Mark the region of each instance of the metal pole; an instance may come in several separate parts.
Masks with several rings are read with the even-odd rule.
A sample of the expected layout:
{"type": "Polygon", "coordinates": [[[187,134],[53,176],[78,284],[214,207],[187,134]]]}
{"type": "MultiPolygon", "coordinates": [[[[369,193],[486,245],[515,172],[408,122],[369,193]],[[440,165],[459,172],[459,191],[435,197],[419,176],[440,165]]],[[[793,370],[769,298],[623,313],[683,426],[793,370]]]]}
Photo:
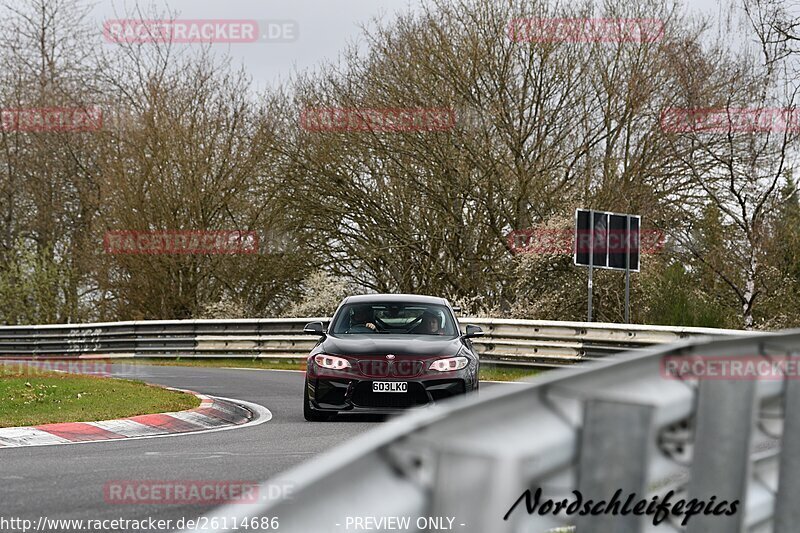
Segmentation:
{"type": "Polygon", "coordinates": [[[589,235],[590,239],[589,250],[589,264],[588,287],[588,322],[592,322],[593,300],[592,302],[593,290],[593,263],[594,241],[594,210],[589,210],[590,222],[590,231],[589,235]]]}
{"type": "Polygon", "coordinates": [[[625,262],[626,266],[625,271],[625,313],[624,321],[626,324],[630,322],[630,237],[631,239],[630,231],[631,227],[630,220],[630,216],[626,216],[626,235],[625,262]]]}

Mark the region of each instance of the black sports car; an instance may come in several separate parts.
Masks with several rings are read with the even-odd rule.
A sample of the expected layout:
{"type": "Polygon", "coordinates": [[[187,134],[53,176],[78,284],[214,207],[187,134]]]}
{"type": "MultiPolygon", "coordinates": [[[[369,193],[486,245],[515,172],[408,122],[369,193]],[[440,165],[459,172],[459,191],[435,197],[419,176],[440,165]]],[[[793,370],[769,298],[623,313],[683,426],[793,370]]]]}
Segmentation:
{"type": "Polygon", "coordinates": [[[310,421],[322,421],[339,412],[363,412],[388,414],[412,407],[421,406],[478,389],[479,359],[469,338],[484,335],[480,327],[467,325],[465,334],[461,333],[453,309],[446,299],[428,296],[376,294],[349,297],[341,302],[326,332],[322,322],[313,322],[306,325],[304,332],[320,335],[320,340],[308,357],[304,399],[304,417],[310,421]]]}

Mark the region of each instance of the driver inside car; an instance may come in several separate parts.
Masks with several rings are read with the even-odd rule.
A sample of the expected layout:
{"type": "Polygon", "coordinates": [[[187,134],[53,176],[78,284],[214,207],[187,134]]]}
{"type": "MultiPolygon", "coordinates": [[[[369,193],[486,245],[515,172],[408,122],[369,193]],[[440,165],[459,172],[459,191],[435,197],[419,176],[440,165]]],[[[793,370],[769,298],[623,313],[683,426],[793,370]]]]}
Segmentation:
{"type": "Polygon", "coordinates": [[[361,306],[354,309],[351,318],[348,333],[354,333],[376,331],[377,327],[373,321],[372,323],[372,308],[368,306],[361,306]]]}

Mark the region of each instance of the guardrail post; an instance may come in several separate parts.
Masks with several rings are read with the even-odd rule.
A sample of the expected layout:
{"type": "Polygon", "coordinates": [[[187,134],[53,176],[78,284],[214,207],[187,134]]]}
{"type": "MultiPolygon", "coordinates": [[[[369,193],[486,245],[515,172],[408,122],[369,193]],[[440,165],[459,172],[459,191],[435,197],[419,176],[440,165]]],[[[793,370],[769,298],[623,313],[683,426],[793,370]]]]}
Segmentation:
{"type": "Polygon", "coordinates": [[[191,351],[192,357],[196,357],[198,352],[199,343],[198,338],[198,324],[196,320],[192,320],[192,330],[191,334],[192,338],[192,346],[191,351]]]}
{"type": "MultiPolygon", "coordinates": [[[[456,450],[442,450],[438,455],[431,501],[431,516],[455,518],[452,528],[456,531],[506,533],[517,531],[515,525],[520,518],[513,518],[504,522],[503,517],[508,508],[527,487],[523,487],[520,477],[519,461],[514,457],[490,457],[471,454],[456,450]]],[[[530,520],[527,514],[521,512],[517,515],[524,515],[523,520],[530,520]]]]}
{"type": "MultiPolygon", "coordinates": [[[[577,486],[584,500],[605,501],[612,505],[611,500],[617,491],[621,491],[618,498],[620,510],[630,494],[634,494],[632,508],[636,501],[646,498],[646,481],[649,441],[652,436],[653,406],[602,400],[587,400],[584,404],[584,421],[581,437],[577,486]]],[[[636,533],[642,530],[642,515],[605,514],[576,516],[577,533],[636,533]]]]}
{"type": "Polygon", "coordinates": [[[800,391],[800,381],[794,376],[787,376],[785,384],[783,431],[782,436],[778,486],[774,520],[775,528],[774,533],[794,533],[800,523],[800,505],[796,502],[800,492],[800,456],[796,452],[800,447],[800,391]]]}
{"type": "Polygon", "coordinates": [[[134,358],[141,357],[142,353],[143,353],[141,349],[142,343],[140,339],[139,330],[140,321],[132,321],[133,343],[133,354],[134,358]]]}
{"type": "Polygon", "coordinates": [[[33,346],[32,355],[36,357],[40,354],[41,337],[39,334],[39,326],[33,326],[33,346]]]}
{"type": "Polygon", "coordinates": [[[757,380],[727,380],[708,379],[700,381],[695,426],[695,437],[688,496],[708,503],[714,495],[717,503],[739,501],[738,512],[730,516],[699,513],[692,516],[687,525],[687,533],[735,533],[744,531],[747,483],[750,472],[750,452],[752,431],[755,421],[756,390],[757,380]]]}

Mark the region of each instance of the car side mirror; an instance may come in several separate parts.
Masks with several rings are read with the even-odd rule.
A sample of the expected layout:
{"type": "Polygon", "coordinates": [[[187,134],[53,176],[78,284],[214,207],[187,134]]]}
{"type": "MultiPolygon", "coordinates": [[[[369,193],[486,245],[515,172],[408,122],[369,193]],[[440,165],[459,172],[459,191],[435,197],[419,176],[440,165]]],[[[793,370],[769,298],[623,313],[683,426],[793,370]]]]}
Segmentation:
{"type": "Polygon", "coordinates": [[[305,333],[312,334],[320,336],[325,335],[323,324],[322,322],[311,322],[306,324],[303,331],[305,333]]]}
{"type": "Polygon", "coordinates": [[[464,336],[466,338],[482,337],[485,334],[480,326],[473,325],[466,325],[466,332],[464,336]]]}

